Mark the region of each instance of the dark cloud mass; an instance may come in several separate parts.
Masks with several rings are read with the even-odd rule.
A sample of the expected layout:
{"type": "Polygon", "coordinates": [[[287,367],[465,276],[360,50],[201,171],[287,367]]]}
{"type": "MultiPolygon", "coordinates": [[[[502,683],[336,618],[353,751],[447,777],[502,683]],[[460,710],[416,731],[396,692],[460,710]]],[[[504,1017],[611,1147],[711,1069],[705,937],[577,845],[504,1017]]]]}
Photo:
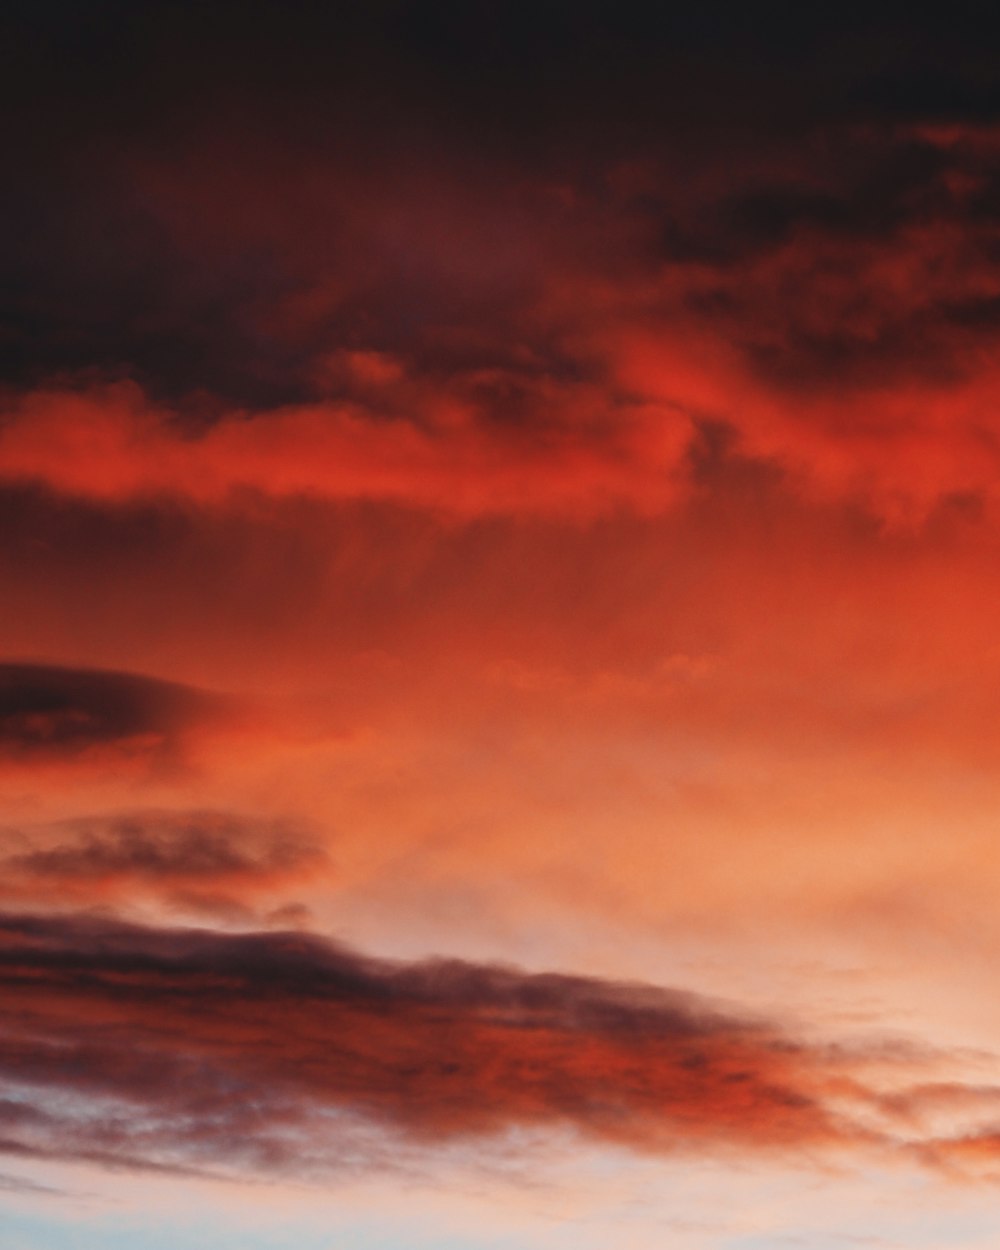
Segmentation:
{"type": "Polygon", "coordinates": [[[160,752],[175,750],[184,731],[204,719],[219,715],[225,702],[184,686],[129,673],[7,662],[0,665],[0,757],[71,757],[95,748],[136,745],[160,752]]]}
{"type": "MultiPolygon", "coordinates": [[[[990,88],[990,48],[1000,35],[989,17],[950,10],[948,22],[913,24],[902,6],[842,6],[826,17],[774,6],[710,5],[696,14],[671,6],[552,3],[538,6],[386,2],[365,6],[277,5],[15,5],[7,80],[11,182],[0,260],[6,294],[4,378],[23,387],[81,374],[134,378],[152,394],[204,415],[221,404],[260,409],[316,397],[325,359],[338,347],[405,353],[418,372],[453,367],[456,337],[491,343],[494,358],[546,342],[537,307],[540,284],[561,283],[566,266],[597,275],[661,261],[706,264],[716,272],[710,306],[737,315],[737,340],[762,323],[778,337],[799,319],[815,265],[852,270],[861,301],[871,276],[866,247],[960,215],[978,224],[968,262],[988,265],[997,195],[992,155],[929,141],[929,124],[987,128],[1000,116],[1000,96],[990,88]],[[764,291],[744,266],[806,234],[810,253],[764,291]],[[816,257],[822,239],[840,244],[840,255],[816,257]],[[635,197],[625,191],[638,166],[646,170],[635,197]],[[629,233],[630,202],[640,210],[629,233]]],[[[945,351],[950,309],[978,298],[961,284],[909,326],[906,306],[882,328],[859,326],[856,306],[841,308],[839,325],[747,349],[780,352],[780,373],[870,372],[882,360],[945,351]]],[[[565,368],[567,326],[557,326],[535,371],[565,368]]]]}
{"type": "Polygon", "coordinates": [[[0,339],[5,388],[0,421],[0,482],[121,505],[161,498],[217,504],[236,492],[371,500],[470,514],[523,510],[581,517],[627,505],[645,514],[674,504],[706,421],[733,429],[735,450],[779,465],[811,491],[865,496],[879,516],[923,516],[943,498],[991,496],[995,488],[994,444],[981,397],[992,393],[1000,292],[995,21],[961,7],[917,27],[899,5],[839,6],[834,16],[717,3],[696,14],[669,5],[386,3],[371,5],[14,5],[9,71],[8,200],[0,226],[0,282],[8,293],[0,339]],[[942,430],[954,431],[954,453],[941,455],[942,430]]]}
{"type": "Polygon", "coordinates": [[[693,995],[641,985],[448,960],[401,963],[376,959],[300,932],[224,934],[201,929],[154,928],[83,916],[7,915],[0,919],[0,980],[5,1008],[0,1025],[0,1149],[15,1155],[88,1159],[109,1166],[283,1172],[315,1177],[344,1164],[382,1166],[392,1149],[478,1142],[483,1149],[515,1127],[547,1137],[570,1130],[592,1140],[651,1152],[826,1153],[844,1148],[896,1152],[938,1167],[961,1167],[962,1155],[986,1152],[982,1128],[953,1141],[922,1134],[917,1109],[943,1098],[992,1110],[998,1095],[993,1087],[912,1085],[916,1051],[875,1042],[869,1049],[799,1042],[767,1022],[737,1016],[693,995]],[[895,1095],[888,1097],[864,1075],[870,1066],[898,1069],[895,1095]]]}
{"type": "Polygon", "coordinates": [[[605,1140],[652,1150],[813,1148],[865,1137],[823,1103],[836,1083],[836,1065],[763,1025],[727,1016],[689,995],[560,975],[534,975],[458,961],[392,964],[297,933],[224,935],[201,930],[157,930],[100,919],[7,916],[0,925],[0,972],[5,1006],[0,1041],[0,1074],[9,1091],[0,1108],[6,1150],[73,1156],[101,1150],[121,1164],[289,1166],[295,1156],[327,1162],[339,1152],[338,1118],[429,1143],[488,1136],[508,1128],[571,1129],[605,1140]]]}

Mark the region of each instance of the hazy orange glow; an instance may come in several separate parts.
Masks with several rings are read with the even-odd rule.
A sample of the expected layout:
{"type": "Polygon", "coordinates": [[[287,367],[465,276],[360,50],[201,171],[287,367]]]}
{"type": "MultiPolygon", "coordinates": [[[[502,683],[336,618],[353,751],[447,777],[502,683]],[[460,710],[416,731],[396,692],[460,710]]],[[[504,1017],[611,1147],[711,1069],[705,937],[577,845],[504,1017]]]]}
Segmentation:
{"type": "Polygon", "coordinates": [[[0,1145],[0,1209],[20,1250],[54,1250],[90,1233],[126,1250],[191,1240],[178,1224],[111,1227],[161,1182],[167,1208],[201,1201],[212,1246],[242,1246],[235,1186],[301,1223],[273,1235],[278,1246],[465,1247],[560,1250],[587,1225],[590,1244],[718,1250],[856,1243],[986,1250],[1000,1232],[989,1194],[1000,1174],[999,953],[1000,426],[1000,127],[990,30],[887,11],[781,17],[731,6],[645,15],[627,5],[396,3],[355,6],[128,6],[109,0],[85,16],[60,3],[17,8],[16,98],[0,256],[10,307],[0,328],[0,1145]],[[87,1191],[109,1221],[88,1226],[87,1191]]]}

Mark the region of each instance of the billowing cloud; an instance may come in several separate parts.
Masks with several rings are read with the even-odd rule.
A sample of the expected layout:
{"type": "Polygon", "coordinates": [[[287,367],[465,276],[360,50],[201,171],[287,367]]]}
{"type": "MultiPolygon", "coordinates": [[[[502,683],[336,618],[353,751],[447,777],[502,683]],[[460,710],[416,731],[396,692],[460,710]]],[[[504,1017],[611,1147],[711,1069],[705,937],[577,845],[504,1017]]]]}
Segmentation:
{"type": "MultiPolygon", "coordinates": [[[[246,493],[409,505],[468,517],[524,514],[590,518],[626,507],[644,514],[670,509],[719,454],[768,463],[810,496],[863,502],[884,519],[919,522],[943,503],[993,501],[996,467],[991,402],[998,317],[996,130],[991,103],[975,94],[979,50],[959,41],[947,70],[967,91],[925,80],[926,47],[859,12],[854,18],[885,55],[857,65],[851,91],[829,77],[830,38],[849,60],[854,44],[811,19],[780,33],[796,50],[799,74],[774,78],[768,21],[734,24],[706,62],[708,29],[664,16],[623,21],[605,12],[598,56],[589,24],[557,7],[542,24],[443,6],[438,18],[466,48],[469,77],[441,59],[400,6],[384,4],[370,21],[299,14],[287,28],[263,11],[192,32],[190,14],[129,31],[145,104],[137,131],[123,125],[115,74],[78,84],[71,109],[53,107],[73,77],[55,72],[66,52],[45,18],[25,17],[30,46],[16,79],[46,137],[42,172],[13,181],[5,272],[13,295],[4,341],[9,360],[0,434],[0,477],[107,504],[161,497],[212,504],[246,493]],[[65,124],[69,112],[103,135],[78,159],[65,124]],[[518,94],[482,64],[484,45],[517,73],[518,94]],[[616,90],[596,113],[589,110],[596,77],[616,90]],[[556,93],[542,67],[555,57],[568,77],[556,93]],[[162,82],[170,48],[190,72],[162,82]],[[501,136],[485,120],[504,116],[501,136]]],[[[113,20],[113,4],[77,33],[82,46],[113,20]]]]}
{"type": "Polygon", "coordinates": [[[115,361],[40,366],[7,391],[0,440],[0,477],[109,505],[160,498],[205,505],[256,495],[405,505],[465,517],[526,514],[589,519],[624,508],[648,516],[674,507],[692,485],[718,482],[719,459],[771,466],[788,488],[819,499],[862,504],[890,522],[920,522],[941,506],[995,504],[996,463],[990,406],[1000,278],[995,252],[995,132],[990,126],[844,121],[819,129],[812,149],[776,135],[753,162],[723,161],[719,153],[645,153],[552,183],[531,168],[483,167],[470,177],[461,153],[392,171],[305,145],[294,161],[268,143],[250,153],[229,134],[203,135],[181,154],[117,156],[109,191],[149,225],[141,256],[169,249],[176,265],[142,270],[145,289],[174,334],[199,335],[190,369],[124,338],[115,361]],[[237,328],[179,306],[175,270],[215,276],[214,302],[241,310],[237,328]],[[239,277],[249,264],[262,285],[247,304],[239,277]],[[262,250],[274,259],[274,271],[250,263],[262,250]],[[247,362],[248,377],[231,378],[233,358],[247,362]],[[233,216],[233,199],[255,211],[233,216]]]}

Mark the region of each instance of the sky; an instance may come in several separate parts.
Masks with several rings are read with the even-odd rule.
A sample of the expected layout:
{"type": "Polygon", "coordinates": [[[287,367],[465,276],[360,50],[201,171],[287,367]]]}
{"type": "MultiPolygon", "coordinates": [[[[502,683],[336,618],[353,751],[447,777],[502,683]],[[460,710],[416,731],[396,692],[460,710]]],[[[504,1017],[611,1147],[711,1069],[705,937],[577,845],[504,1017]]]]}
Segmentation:
{"type": "Polygon", "coordinates": [[[926,13],[884,0],[795,12],[774,4],[639,5],[626,0],[372,0],[368,3],[12,0],[4,14],[0,365],[0,1248],[12,1250],[834,1250],[986,1250],[1000,1242],[1000,911],[1000,417],[1000,19],[964,2],[926,13]]]}

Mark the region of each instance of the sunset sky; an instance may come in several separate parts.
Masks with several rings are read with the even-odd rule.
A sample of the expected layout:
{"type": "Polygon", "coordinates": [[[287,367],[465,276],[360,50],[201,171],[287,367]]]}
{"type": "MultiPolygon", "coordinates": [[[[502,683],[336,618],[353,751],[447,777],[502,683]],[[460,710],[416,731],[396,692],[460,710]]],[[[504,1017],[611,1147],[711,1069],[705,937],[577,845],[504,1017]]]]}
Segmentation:
{"type": "Polygon", "coordinates": [[[12,0],[6,10],[0,278],[0,1250],[996,1250],[1000,1225],[1000,19],[964,2],[921,16],[908,5],[644,4],[598,0],[176,0],[12,0]]]}

